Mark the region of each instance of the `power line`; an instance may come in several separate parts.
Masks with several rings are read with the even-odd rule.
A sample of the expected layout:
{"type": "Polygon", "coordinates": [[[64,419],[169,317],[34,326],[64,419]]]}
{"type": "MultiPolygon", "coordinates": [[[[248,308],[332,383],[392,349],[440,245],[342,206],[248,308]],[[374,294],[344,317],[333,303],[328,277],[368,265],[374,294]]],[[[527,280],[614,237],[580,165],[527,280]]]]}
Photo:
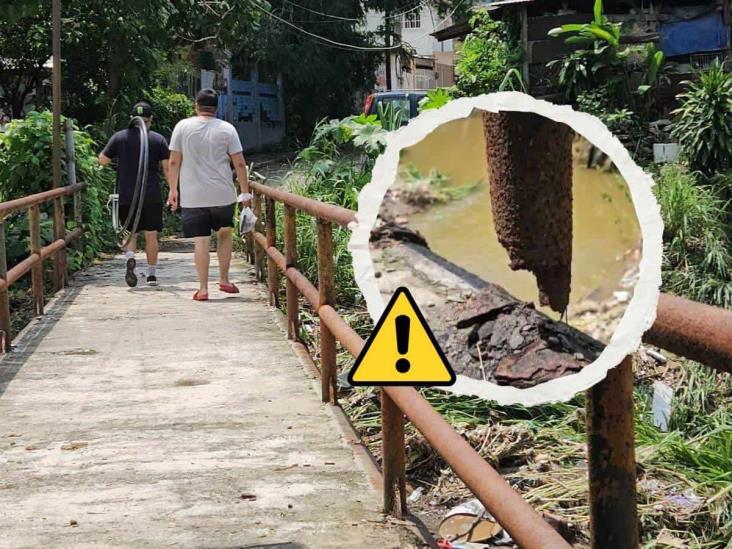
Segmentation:
{"type": "MultiPolygon", "coordinates": [[[[275,14],[256,3],[256,0],[250,0],[253,6],[272,18],[296,30],[301,33],[331,45],[337,46],[341,49],[345,49],[357,51],[392,51],[402,48],[401,44],[390,46],[375,46],[369,47],[339,42],[311,32],[275,14]]],[[[452,17],[457,10],[461,7],[465,0],[460,0],[448,14],[434,28],[438,28],[452,17]]],[[[419,40],[432,34],[428,32],[416,39],[419,40]]],[[[289,0],[283,0],[289,3],[289,0]]]]}
{"type": "Polygon", "coordinates": [[[270,17],[306,35],[332,45],[357,51],[389,51],[401,48],[401,46],[397,45],[388,47],[384,46],[376,47],[368,47],[339,42],[311,32],[298,26],[291,22],[272,13],[256,3],[255,0],[250,0],[254,6],[270,17]]]}
{"type": "MultiPolygon", "coordinates": [[[[283,0],[285,3],[314,14],[345,22],[361,22],[363,18],[350,18],[334,15],[309,8],[288,0],[283,0]]],[[[424,1],[420,0],[415,6],[404,11],[396,13],[382,19],[386,20],[399,18],[418,9],[425,7],[424,1]]],[[[302,23],[306,21],[298,21],[302,23]]]]}

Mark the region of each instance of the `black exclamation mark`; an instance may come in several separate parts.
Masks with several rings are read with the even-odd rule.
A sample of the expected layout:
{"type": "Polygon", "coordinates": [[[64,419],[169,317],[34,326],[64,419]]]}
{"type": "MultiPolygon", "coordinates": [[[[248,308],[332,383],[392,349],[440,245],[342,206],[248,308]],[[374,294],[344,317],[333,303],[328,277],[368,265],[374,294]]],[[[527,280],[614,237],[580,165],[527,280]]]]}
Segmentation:
{"type": "MultiPolygon", "coordinates": [[[[410,319],[407,315],[402,315],[395,318],[396,326],[397,348],[400,355],[407,355],[409,348],[410,319]]],[[[399,373],[405,374],[409,372],[411,365],[409,361],[405,358],[401,358],[396,363],[396,368],[399,373]]]]}

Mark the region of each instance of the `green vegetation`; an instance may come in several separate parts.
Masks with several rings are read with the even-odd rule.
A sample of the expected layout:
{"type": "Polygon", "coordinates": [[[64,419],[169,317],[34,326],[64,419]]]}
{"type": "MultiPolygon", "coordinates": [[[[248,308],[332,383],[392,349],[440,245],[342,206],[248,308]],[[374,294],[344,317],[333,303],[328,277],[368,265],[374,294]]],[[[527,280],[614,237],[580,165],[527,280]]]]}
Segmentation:
{"type": "MultiPolygon", "coordinates": [[[[359,115],[339,120],[323,120],[315,127],[309,146],[301,151],[291,171],[283,178],[282,185],[291,192],[350,209],[357,209],[358,193],[370,181],[374,160],[384,149],[386,132],[379,117],[359,115]]],[[[362,297],[355,283],[351,255],[347,248],[350,237],[350,230],[338,228],[334,232],[335,267],[337,303],[347,309],[362,304],[362,297]]],[[[298,265],[300,270],[310,281],[317,281],[317,233],[316,220],[307,214],[297,213],[298,243],[298,265]]],[[[283,215],[280,210],[279,227],[283,215]]]]}
{"type": "Polygon", "coordinates": [[[400,175],[405,184],[404,192],[405,200],[410,204],[424,207],[435,204],[443,204],[455,200],[463,198],[477,189],[483,182],[479,181],[459,186],[454,185],[449,178],[434,168],[427,174],[423,174],[411,163],[404,169],[400,175]]]}
{"type": "Polygon", "coordinates": [[[732,72],[726,71],[721,64],[715,61],[708,70],[698,74],[696,81],[686,81],[687,90],[678,97],[682,105],[674,112],[676,123],[673,132],[674,137],[678,140],[692,169],[711,174],[724,169],[732,169],[732,72]]]}
{"type": "MultiPolygon", "coordinates": [[[[30,112],[25,119],[12,121],[4,133],[0,133],[0,202],[44,191],[52,188],[51,151],[51,129],[52,117],[50,112],[30,112]]],[[[110,225],[106,208],[107,199],[114,186],[113,172],[101,170],[98,166],[94,143],[88,134],[76,128],[74,132],[78,180],[88,183],[89,187],[84,191],[83,214],[88,228],[85,238],[85,261],[90,262],[102,251],[110,249],[116,242],[110,225]]],[[[24,214],[10,219],[8,227],[8,261],[11,266],[28,254],[28,239],[27,218],[24,214]]],[[[47,205],[44,211],[44,240],[47,245],[51,240],[51,235],[49,214],[51,206],[47,205]]],[[[80,268],[80,259],[74,256],[73,265],[80,268]]]]}
{"type": "Polygon", "coordinates": [[[456,89],[459,95],[470,96],[498,91],[504,87],[506,75],[513,69],[519,67],[523,57],[523,52],[519,44],[514,24],[509,21],[497,21],[491,18],[487,10],[478,10],[470,21],[472,29],[458,55],[455,69],[456,75],[456,89]]]}
{"type": "Polygon", "coordinates": [[[144,92],[144,99],[150,103],[154,110],[153,129],[164,136],[169,141],[173,130],[178,121],[194,115],[194,104],[192,100],[183,94],[158,86],[149,91],[144,92]]]}
{"type": "Polygon", "coordinates": [[[658,178],[656,189],[665,225],[664,286],[669,291],[699,301],[714,304],[728,308],[732,307],[732,246],[728,224],[728,204],[722,200],[711,186],[699,184],[693,173],[681,165],[673,164],[662,167],[658,178]]]}
{"type": "Polygon", "coordinates": [[[611,23],[604,14],[602,0],[595,0],[593,21],[589,23],[566,24],[549,31],[549,36],[572,35],[565,39],[566,44],[587,46],[561,59],[549,62],[546,67],[557,70],[557,85],[571,103],[576,104],[583,94],[601,91],[603,100],[600,111],[629,109],[646,117],[650,114],[651,103],[649,97],[665,60],[664,54],[653,46],[641,47],[621,47],[621,24],[611,23]],[[641,73],[640,84],[632,77],[632,73],[641,73]],[[640,62],[632,60],[640,57],[640,62]]]}

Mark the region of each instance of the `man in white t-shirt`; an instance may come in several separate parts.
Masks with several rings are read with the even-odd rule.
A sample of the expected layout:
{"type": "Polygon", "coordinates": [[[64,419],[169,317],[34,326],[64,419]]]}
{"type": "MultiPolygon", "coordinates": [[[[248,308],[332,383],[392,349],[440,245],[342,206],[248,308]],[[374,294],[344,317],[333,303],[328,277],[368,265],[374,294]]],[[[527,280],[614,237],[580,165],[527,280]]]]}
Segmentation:
{"type": "Polygon", "coordinates": [[[168,179],[170,190],[168,202],[173,210],[182,207],[183,236],[195,239],[195,260],[200,286],[192,298],[197,301],[207,301],[209,297],[208,285],[211,235],[212,231],[217,231],[217,251],[220,275],[219,287],[222,292],[236,294],[240,290],[228,279],[233,247],[233,224],[237,200],[246,206],[251,199],[243,150],[237,131],[231,124],[216,118],[218,99],[216,92],[210,89],[204,89],[199,92],[196,99],[196,116],[180,121],[176,126],[171,137],[168,179]],[[241,192],[238,198],[232,179],[230,163],[234,165],[241,192]]]}

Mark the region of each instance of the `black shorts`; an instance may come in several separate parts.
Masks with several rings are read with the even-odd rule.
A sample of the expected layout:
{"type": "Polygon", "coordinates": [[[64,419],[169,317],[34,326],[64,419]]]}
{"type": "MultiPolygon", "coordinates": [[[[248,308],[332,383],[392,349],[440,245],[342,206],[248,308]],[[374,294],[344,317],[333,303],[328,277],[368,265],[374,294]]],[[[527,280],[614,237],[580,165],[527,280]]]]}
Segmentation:
{"type": "MultiPolygon", "coordinates": [[[[163,227],[163,209],[162,204],[151,204],[144,205],[137,228],[138,231],[162,231],[163,227]]],[[[130,206],[119,204],[119,221],[121,225],[124,225],[130,213],[130,206]]],[[[129,222],[124,228],[130,231],[134,226],[134,218],[137,212],[133,212],[132,217],[129,222]]]]}
{"type": "Polygon", "coordinates": [[[187,208],[182,208],[182,220],[183,234],[185,238],[203,237],[210,236],[213,231],[217,231],[222,228],[233,228],[234,224],[235,207],[235,203],[230,205],[217,207],[187,208]]]}

